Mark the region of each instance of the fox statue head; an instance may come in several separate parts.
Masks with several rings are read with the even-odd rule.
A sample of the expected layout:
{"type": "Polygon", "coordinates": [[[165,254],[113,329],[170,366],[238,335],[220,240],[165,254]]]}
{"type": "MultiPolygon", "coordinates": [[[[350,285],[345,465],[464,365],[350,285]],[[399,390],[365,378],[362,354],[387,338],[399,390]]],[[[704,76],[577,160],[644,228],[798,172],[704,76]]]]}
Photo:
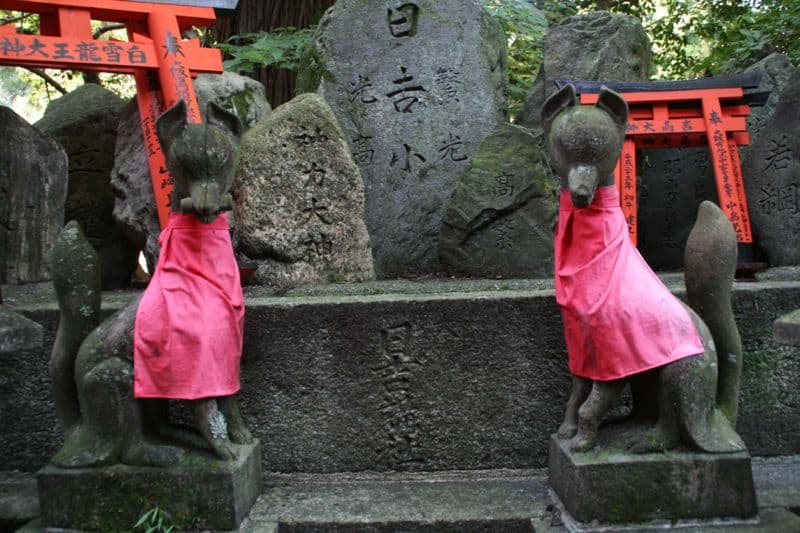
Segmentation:
{"type": "Polygon", "coordinates": [[[628,105],[622,97],[610,89],[602,88],[596,106],[579,106],[574,87],[570,83],[546,100],[542,110],[542,117],[545,129],[545,142],[551,165],[559,176],[562,188],[568,188],[574,207],[583,208],[591,203],[597,187],[614,183],[612,174],[623,144],[628,116],[628,105]]]}
{"type": "Polygon", "coordinates": [[[174,180],[174,189],[171,200],[172,211],[194,214],[202,223],[211,223],[221,212],[232,209],[231,187],[238,162],[240,144],[243,128],[238,117],[214,103],[209,103],[206,112],[206,123],[188,123],[186,103],[182,100],[161,115],[156,124],[157,135],[165,155],[167,166],[174,180]]]}

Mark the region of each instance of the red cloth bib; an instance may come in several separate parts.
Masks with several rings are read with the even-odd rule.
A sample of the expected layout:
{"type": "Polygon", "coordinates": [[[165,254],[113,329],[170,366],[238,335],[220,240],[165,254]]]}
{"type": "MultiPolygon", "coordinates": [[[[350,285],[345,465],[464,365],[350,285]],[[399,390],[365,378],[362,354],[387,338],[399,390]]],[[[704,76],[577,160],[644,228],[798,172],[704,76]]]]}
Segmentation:
{"type": "Polygon", "coordinates": [[[685,357],[702,353],[704,349],[696,329],[683,305],[674,297],[650,268],[630,241],[627,226],[619,202],[616,186],[599,187],[591,205],[583,209],[573,207],[568,189],[561,192],[559,219],[555,239],[555,282],[557,303],[561,306],[571,373],[578,376],[603,381],[618,379],[663,365],[685,357]]]}
{"type": "Polygon", "coordinates": [[[240,389],[239,371],[243,334],[244,307],[238,267],[232,250],[227,215],[223,214],[210,224],[203,224],[193,215],[171,213],[168,224],[159,237],[161,249],[156,269],[138,307],[134,332],[134,397],[141,398],[195,399],[233,395],[240,389]]]}

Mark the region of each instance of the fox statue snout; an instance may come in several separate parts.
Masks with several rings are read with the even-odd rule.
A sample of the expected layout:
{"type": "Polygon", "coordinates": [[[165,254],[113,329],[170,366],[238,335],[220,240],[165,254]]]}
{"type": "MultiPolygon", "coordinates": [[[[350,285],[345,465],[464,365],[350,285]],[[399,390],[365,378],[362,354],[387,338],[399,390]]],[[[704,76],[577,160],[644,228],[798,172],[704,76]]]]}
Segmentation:
{"type": "Polygon", "coordinates": [[[219,184],[212,182],[195,184],[190,187],[190,196],[180,199],[180,211],[185,214],[195,214],[203,223],[209,223],[213,221],[217,215],[225,211],[230,211],[233,207],[232,195],[229,193],[220,194],[219,184]]]}
{"type": "Polygon", "coordinates": [[[596,167],[589,165],[577,165],[569,170],[567,178],[571,199],[575,207],[580,208],[588,207],[594,198],[594,193],[598,184],[598,175],[596,167]]]}

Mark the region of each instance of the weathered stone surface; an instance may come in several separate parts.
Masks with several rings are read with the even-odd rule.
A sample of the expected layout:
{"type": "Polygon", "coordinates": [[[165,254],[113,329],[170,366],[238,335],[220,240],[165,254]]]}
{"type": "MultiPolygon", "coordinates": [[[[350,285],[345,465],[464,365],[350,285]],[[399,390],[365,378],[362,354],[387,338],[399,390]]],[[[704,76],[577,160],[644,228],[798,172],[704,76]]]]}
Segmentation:
{"type": "MultiPolygon", "coordinates": [[[[284,297],[266,297],[271,289],[247,287],[241,404],[248,426],[262,441],[264,465],[269,470],[283,472],[334,472],[372,470],[424,470],[546,467],[547,438],[561,422],[570,384],[559,312],[552,291],[533,281],[457,281],[449,282],[372,282],[365,284],[312,287],[314,296],[301,296],[301,288],[284,297]],[[416,363],[408,377],[407,390],[411,392],[409,426],[390,426],[393,410],[386,411],[385,362],[390,348],[408,338],[405,353],[416,363]],[[392,438],[418,426],[415,440],[419,461],[404,461],[404,448],[392,438]]],[[[745,362],[737,430],[753,455],[791,455],[800,448],[800,348],[778,346],[773,339],[773,320],[795,309],[800,298],[800,284],[794,282],[736,283],[732,303],[742,336],[745,362]]],[[[5,467],[33,471],[51,458],[62,441],[50,395],[47,366],[59,316],[51,295],[35,298],[31,291],[41,286],[3,287],[6,305],[45,326],[43,348],[3,358],[0,378],[0,449],[5,450],[5,467]]],[[[121,308],[136,292],[104,293],[104,315],[121,308]]]]}
{"type": "Polygon", "coordinates": [[[239,250],[258,263],[258,268],[251,281],[256,284],[281,285],[333,280],[360,281],[374,278],[369,238],[364,221],[364,189],[359,170],[354,162],[335,117],[326,103],[317,94],[307,93],[299,96],[276,109],[261,123],[247,133],[243,139],[240,164],[233,190],[236,233],[239,250]]]}
{"type": "Polygon", "coordinates": [[[442,264],[450,272],[480,277],[544,277],[552,275],[553,261],[553,230],[557,216],[556,181],[549,169],[535,137],[519,126],[503,124],[487,136],[474,155],[466,172],[458,181],[444,217],[439,243],[439,252],[442,264]]]}
{"type": "Polygon", "coordinates": [[[254,126],[271,111],[271,107],[266,98],[264,86],[258,81],[246,76],[231,72],[224,72],[220,74],[199,74],[195,79],[193,84],[202,116],[204,117],[208,103],[213,101],[225,109],[237,115],[246,130],[254,126]]]}
{"type": "Polygon", "coordinates": [[[793,346],[800,346],[800,308],[777,319],[774,324],[775,330],[775,338],[776,342],[793,346]]]}
{"type": "MultiPolygon", "coordinates": [[[[753,140],[759,136],[765,125],[771,118],[792,74],[798,70],[791,64],[790,59],[784,54],[774,53],[745,69],[746,72],[757,71],[762,72],[762,78],[756,92],[771,91],[765,106],[750,107],[750,113],[746,120],[748,132],[753,140]]],[[[749,149],[749,145],[740,146],[740,153],[743,158],[749,149]]]]}
{"type": "MultiPolygon", "coordinates": [[[[161,230],[158,219],[144,143],[137,103],[131,100],[121,111],[115,151],[115,164],[111,174],[111,181],[115,197],[113,216],[127,236],[146,256],[150,272],[154,270],[159,248],[157,240],[161,230]]],[[[246,131],[270,112],[270,106],[266,100],[264,88],[259,82],[237,74],[225,72],[221,75],[201,74],[195,79],[195,88],[201,113],[205,116],[207,105],[212,101],[239,116],[246,131]]]]}
{"type": "MultiPolygon", "coordinates": [[[[482,139],[507,116],[505,36],[496,21],[472,0],[421,0],[383,3],[364,0],[345,0],[337,2],[321,20],[303,76],[320,81],[319,92],[334,110],[362,172],[366,190],[366,222],[371,236],[377,275],[382,278],[439,271],[437,242],[447,201],[458,178],[464,172],[482,139]]],[[[313,91],[317,86],[310,82],[306,87],[313,91]]]]}
{"type": "Polygon", "coordinates": [[[48,464],[37,473],[43,527],[106,531],[130,531],[143,513],[157,506],[168,513],[172,524],[194,529],[235,530],[241,524],[261,490],[262,482],[259,443],[234,447],[239,455],[236,461],[220,461],[199,452],[185,457],[180,465],[168,468],[136,467],[124,465],[83,469],[61,469],[48,464]]]}
{"type": "Polygon", "coordinates": [[[22,526],[39,516],[39,503],[35,478],[31,475],[18,472],[11,472],[5,471],[0,473],[0,531],[16,531],[22,526]]]}
{"type": "Polygon", "coordinates": [[[159,251],[158,238],[161,229],[159,224],[156,204],[152,186],[137,102],[133,100],[124,106],[120,114],[115,151],[115,163],[111,173],[111,183],[114,195],[113,218],[125,234],[138,249],[144,252],[150,272],[154,271],[159,251]]]}
{"type": "Polygon", "coordinates": [[[770,266],[793,265],[800,264],[800,184],[797,177],[800,173],[800,137],[795,133],[800,117],[800,71],[795,71],[791,75],[770,119],[765,123],[760,134],[754,140],[742,164],[742,170],[755,243],[763,250],[770,266]]]}
{"type": "Polygon", "coordinates": [[[114,194],[110,186],[110,175],[114,162],[114,149],[121,110],[124,104],[123,100],[109,91],[95,84],[86,84],[50,103],[43,117],[35,124],[38,128],[54,137],[65,149],[69,158],[69,184],[65,207],[65,221],[77,220],[101,259],[103,288],[109,289],[127,286],[136,267],[138,248],[130,242],[116,225],[113,216],[114,194]]]}
{"type": "Polygon", "coordinates": [[[640,21],[632,17],[600,11],[569,17],[549,29],[544,41],[543,62],[536,79],[516,119],[517,123],[537,131],[541,128],[541,109],[547,97],[556,92],[554,81],[561,79],[601,81],[646,81],[649,75],[650,55],[650,43],[640,21]]]}
{"type": "Polygon", "coordinates": [[[64,202],[67,192],[68,159],[63,149],[51,136],[42,133],[7,107],[0,106],[0,283],[36,282],[49,279],[47,268],[47,255],[58,232],[64,222],[64,202]]]}
{"type": "Polygon", "coordinates": [[[745,452],[721,454],[696,453],[685,451],[632,455],[608,442],[600,442],[594,452],[574,453],[569,451],[568,441],[553,436],[550,441],[548,473],[551,486],[571,516],[583,523],[605,524],[647,522],[658,519],[678,520],[683,519],[706,519],[727,517],[744,519],[754,517],[758,511],[749,454],[745,452]]]}
{"type": "Polygon", "coordinates": [[[17,313],[11,311],[3,307],[0,307],[0,354],[9,354],[16,351],[23,350],[29,350],[39,348],[42,342],[43,332],[42,327],[38,324],[17,313]]]}
{"type": "Polygon", "coordinates": [[[638,248],[651,267],[658,270],[679,269],[683,267],[684,250],[688,236],[697,216],[697,210],[703,199],[718,203],[718,198],[713,168],[708,148],[679,148],[675,149],[648,149],[639,160],[639,212],[638,248]]]}
{"type": "Polygon", "coordinates": [[[533,522],[544,517],[551,519],[546,477],[542,471],[510,471],[444,472],[418,474],[361,473],[357,474],[294,477],[284,476],[268,476],[266,493],[254,506],[249,518],[253,533],[273,522],[278,526],[278,531],[391,533],[401,531],[410,533],[515,532],[541,531],[533,522]]]}

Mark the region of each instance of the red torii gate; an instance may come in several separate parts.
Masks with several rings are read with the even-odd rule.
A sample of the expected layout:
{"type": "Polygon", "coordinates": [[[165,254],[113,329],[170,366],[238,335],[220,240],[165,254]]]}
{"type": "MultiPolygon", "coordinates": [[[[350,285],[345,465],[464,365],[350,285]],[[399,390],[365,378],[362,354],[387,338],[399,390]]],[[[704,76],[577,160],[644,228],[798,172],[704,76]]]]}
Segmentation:
{"type": "Polygon", "coordinates": [[[616,185],[620,192],[621,207],[628,223],[631,240],[636,244],[638,230],[636,162],[636,149],[696,146],[708,147],[714,168],[720,207],[732,223],[739,243],[750,245],[753,241],[747,202],[737,146],[749,144],[749,136],[746,130],[746,118],[749,114],[749,101],[744,94],[744,88],[756,88],[761,80],[759,72],[735,76],[673,82],[606,83],[558,80],[555,85],[560,88],[569,83],[573,84],[580,95],[581,104],[592,105],[597,102],[600,87],[605,86],[619,93],[628,102],[630,111],[622,153],[615,169],[616,185]]]}
{"type": "Polygon", "coordinates": [[[173,182],[166,168],[164,156],[156,136],[155,123],[160,113],[182,99],[187,103],[187,120],[200,123],[201,117],[190,76],[200,73],[220,73],[223,69],[220,50],[201,47],[198,39],[182,39],[182,33],[193,28],[213,25],[215,21],[214,7],[232,9],[237,2],[233,0],[162,0],[156,1],[96,0],[0,0],[0,8],[40,14],[40,35],[18,34],[14,25],[0,26],[0,65],[126,73],[135,75],[138,105],[152,183],[161,227],[165,227],[169,214],[169,197],[173,182]],[[93,39],[91,20],[125,23],[129,41],[93,39]]]}

